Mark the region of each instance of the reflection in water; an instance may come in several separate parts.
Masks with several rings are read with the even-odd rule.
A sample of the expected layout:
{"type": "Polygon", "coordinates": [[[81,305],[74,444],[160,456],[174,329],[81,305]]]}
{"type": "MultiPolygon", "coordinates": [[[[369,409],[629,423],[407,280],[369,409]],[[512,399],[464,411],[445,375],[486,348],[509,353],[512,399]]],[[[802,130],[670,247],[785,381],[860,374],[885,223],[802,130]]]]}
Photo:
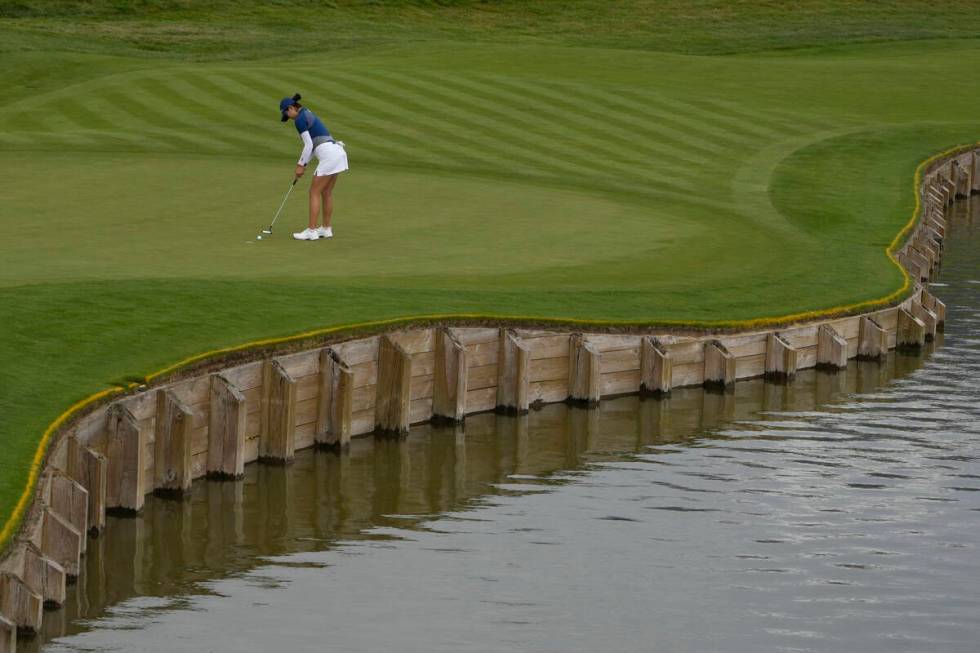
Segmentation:
{"type": "Polygon", "coordinates": [[[553,404],[524,417],[468,416],[465,429],[419,427],[405,440],[355,440],[348,456],[303,450],[290,468],[249,465],[244,482],[196,482],[188,501],[149,500],[141,518],[111,518],[106,536],[91,541],[85,569],[64,610],[46,615],[43,636],[21,644],[28,650],[50,640],[50,650],[223,650],[316,649],[429,651],[842,650],[976,650],[980,556],[975,546],[980,505],[980,411],[975,380],[980,369],[980,230],[961,206],[938,295],[950,306],[947,338],[922,357],[891,353],[885,363],[854,363],[842,374],[803,371],[790,385],[745,381],[727,395],[680,388],[667,400],[606,400],[596,412],[553,404]]]}

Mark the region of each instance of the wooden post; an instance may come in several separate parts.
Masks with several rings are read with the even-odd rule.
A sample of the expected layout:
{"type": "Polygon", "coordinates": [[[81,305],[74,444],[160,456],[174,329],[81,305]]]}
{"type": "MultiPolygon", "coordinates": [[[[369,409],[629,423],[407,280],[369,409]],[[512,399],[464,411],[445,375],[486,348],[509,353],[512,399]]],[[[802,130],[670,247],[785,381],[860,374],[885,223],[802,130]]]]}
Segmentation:
{"type": "Polygon", "coordinates": [[[244,476],[244,467],[247,414],[246,399],[243,393],[225,377],[219,374],[211,374],[210,381],[207,471],[208,477],[238,479],[244,476]]]}
{"type": "Polygon", "coordinates": [[[918,281],[925,282],[929,280],[931,268],[930,264],[920,252],[914,248],[909,247],[907,251],[907,255],[910,261],[918,267],[918,274],[909,275],[914,277],[918,281]]]}
{"type": "Polygon", "coordinates": [[[410,424],[411,382],[411,356],[404,348],[388,335],[381,337],[379,344],[378,369],[377,377],[375,419],[376,431],[381,434],[392,434],[401,435],[407,433],[410,424]]]}
{"type": "Polygon", "coordinates": [[[971,156],[971,183],[970,181],[971,194],[975,194],[980,193],[980,153],[974,149],[971,156]]]}
{"type": "Polygon", "coordinates": [[[828,324],[821,324],[818,330],[817,367],[828,370],[838,370],[846,368],[848,356],[848,342],[835,329],[828,324]]]}
{"type": "Polygon", "coordinates": [[[49,475],[48,500],[49,507],[84,536],[80,540],[81,553],[85,553],[87,542],[85,535],[88,530],[88,493],[83,486],[60,472],[54,472],[49,475]]]}
{"type": "Polygon", "coordinates": [[[650,336],[646,336],[642,338],[641,351],[641,379],[640,392],[644,395],[656,396],[669,394],[672,386],[672,359],[669,351],[656,339],[650,336]]]}
{"type": "Polygon", "coordinates": [[[912,350],[920,348],[924,344],[926,331],[925,324],[904,307],[900,307],[898,314],[898,322],[896,338],[897,348],[901,349],[912,350]]]}
{"type": "Polygon", "coordinates": [[[60,607],[65,603],[66,593],[67,576],[63,567],[55,561],[45,556],[34,545],[29,543],[24,549],[24,566],[23,579],[30,589],[41,596],[45,607],[50,608],[60,607]]]}
{"type": "Polygon", "coordinates": [[[714,387],[728,388],[733,385],[736,379],[736,359],[724,346],[721,342],[714,340],[704,344],[704,386],[709,388],[714,387]]]}
{"type": "Polygon", "coordinates": [[[320,351],[320,383],[315,440],[318,446],[331,448],[348,446],[351,438],[353,387],[353,373],[350,367],[342,360],[337,352],[329,347],[320,351]]]}
{"type": "Polygon", "coordinates": [[[260,448],[259,457],[261,461],[281,464],[290,462],[294,459],[295,441],[295,423],[296,383],[277,359],[266,360],[263,370],[264,379],[263,426],[260,438],[260,448]]]}
{"type": "Polygon", "coordinates": [[[938,318],[936,314],[919,302],[912,302],[911,307],[911,313],[923,323],[925,332],[924,337],[926,341],[933,341],[938,328],[938,318]]]}
{"type": "Polygon", "coordinates": [[[65,519],[49,507],[45,507],[43,515],[41,546],[42,553],[62,566],[69,581],[77,578],[80,568],[80,559],[82,548],[82,541],[85,536],[65,519]]]}
{"type": "Polygon", "coordinates": [[[568,400],[573,403],[581,404],[588,407],[594,407],[599,404],[601,391],[600,382],[601,377],[600,362],[601,356],[599,350],[581,334],[572,334],[569,343],[569,372],[568,383],[569,393],[568,400]]]}
{"type": "MultiPolygon", "coordinates": [[[[16,649],[16,624],[7,618],[2,614],[0,614],[0,653],[15,653],[16,649]]],[[[1,586],[0,591],[6,591],[1,586]]]]}
{"type": "Polygon", "coordinates": [[[181,495],[190,489],[192,480],[191,459],[191,427],[194,413],[170,390],[157,390],[154,453],[154,492],[159,495],[181,495]]]}
{"type": "Polygon", "coordinates": [[[770,333],[767,338],[765,373],[766,378],[773,380],[786,380],[792,378],[797,371],[798,357],[798,350],[790,345],[776,333],[770,333]]]}
{"type": "Polygon", "coordinates": [[[937,330],[942,331],[945,325],[946,313],[946,307],[944,303],[930,293],[925,289],[921,289],[920,296],[920,300],[922,304],[936,315],[937,325],[936,323],[937,330]]]}
{"type": "Polygon", "coordinates": [[[88,532],[93,535],[98,535],[105,527],[107,481],[107,468],[108,462],[106,457],[83,445],[74,437],[69,437],[67,445],[67,471],[70,477],[83,486],[88,494],[88,532]]]}
{"type": "Polygon", "coordinates": [[[887,354],[888,347],[887,332],[883,329],[870,317],[866,316],[860,317],[858,354],[858,358],[864,360],[876,360],[881,358],[887,354]]]}
{"type": "Polygon", "coordinates": [[[529,349],[513,330],[501,329],[498,353],[497,372],[497,411],[509,414],[525,414],[529,408],[529,378],[530,356],[529,349]]]}
{"type": "Polygon", "coordinates": [[[468,375],[468,360],[466,348],[449,328],[444,327],[436,330],[433,396],[433,416],[456,423],[463,422],[466,412],[466,386],[468,375]]]}
{"type": "Polygon", "coordinates": [[[119,403],[111,405],[107,413],[107,489],[106,508],[110,510],[126,513],[138,512],[144,506],[144,490],[146,438],[132,414],[119,403]]]}
{"type": "Polygon", "coordinates": [[[41,626],[43,603],[41,595],[31,590],[21,578],[9,573],[2,573],[0,577],[0,613],[15,626],[16,630],[28,634],[34,634],[38,632],[41,626]]]}

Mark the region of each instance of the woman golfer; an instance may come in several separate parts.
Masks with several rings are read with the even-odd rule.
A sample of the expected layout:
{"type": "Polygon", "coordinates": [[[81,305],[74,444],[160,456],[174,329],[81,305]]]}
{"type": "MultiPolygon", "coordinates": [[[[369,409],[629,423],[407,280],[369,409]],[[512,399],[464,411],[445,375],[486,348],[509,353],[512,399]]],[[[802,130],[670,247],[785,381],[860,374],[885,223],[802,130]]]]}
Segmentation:
{"type": "Polygon", "coordinates": [[[302,177],[312,156],[316,157],[318,162],[309,193],[309,227],[303,231],[292,234],[296,240],[313,240],[332,237],[333,190],[339,173],[348,170],[348,160],[343,144],[336,142],[319,118],[308,108],[303,107],[299,102],[301,95],[297,93],[290,98],[284,98],[280,103],[281,119],[283,123],[292,118],[303,143],[303,149],[295,170],[296,179],[302,177]],[[322,226],[317,226],[322,207],[322,226]]]}

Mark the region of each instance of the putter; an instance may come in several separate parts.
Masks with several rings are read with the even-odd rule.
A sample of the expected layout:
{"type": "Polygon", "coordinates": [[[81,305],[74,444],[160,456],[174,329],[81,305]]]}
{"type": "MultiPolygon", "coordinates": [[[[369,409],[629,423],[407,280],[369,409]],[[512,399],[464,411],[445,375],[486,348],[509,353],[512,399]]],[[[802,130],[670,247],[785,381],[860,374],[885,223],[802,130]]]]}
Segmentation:
{"type": "Polygon", "coordinates": [[[273,220],[267,228],[262,230],[262,234],[273,234],[273,228],[282,210],[285,205],[292,190],[295,186],[299,179],[299,177],[294,177],[275,215],[273,220]]]}

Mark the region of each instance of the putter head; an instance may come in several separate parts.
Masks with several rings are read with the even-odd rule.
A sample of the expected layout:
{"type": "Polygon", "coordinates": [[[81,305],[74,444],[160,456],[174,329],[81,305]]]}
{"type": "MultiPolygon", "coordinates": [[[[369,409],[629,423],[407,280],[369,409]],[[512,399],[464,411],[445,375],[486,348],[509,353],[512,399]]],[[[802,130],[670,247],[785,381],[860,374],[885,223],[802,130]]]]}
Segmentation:
{"type": "Polygon", "coordinates": [[[262,232],[264,234],[272,234],[272,229],[270,226],[269,228],[263,229],[262,232]]]}

